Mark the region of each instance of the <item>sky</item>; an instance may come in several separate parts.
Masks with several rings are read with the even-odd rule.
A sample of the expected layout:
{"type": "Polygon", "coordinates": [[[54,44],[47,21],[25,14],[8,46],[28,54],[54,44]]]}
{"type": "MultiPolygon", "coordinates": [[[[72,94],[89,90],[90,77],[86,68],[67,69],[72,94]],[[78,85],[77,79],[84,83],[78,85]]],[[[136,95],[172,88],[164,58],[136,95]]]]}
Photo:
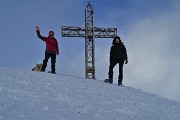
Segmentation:
{"type": "MultiPolygon", "coordinates": [[[[179,53],[180,49],[179,44],[180,32],[180,7],[179,9],[180,1],[178,0],[98,0],[89,0],[93,6],[95,11],[95,26],[100,27],[112,27],[118,29],[118,34],[121,38],[127,48],[129,63],[124,66],[124,77],[123,84],[129,86],[166,97],[170,99],[180,101],[180,73],[180,58],[179,53]]],[[[44,57],[45,43],[36,37],[35,26],[38,25],[42,35],[47,36],[49,31],[52,30],[55,32],[55,36],[58,41],[60,50],[60,54],[57,58],[57,73],[85,77],[85,53],[84,51],[85,47],[84,38],[63,38],[61,35],[61,26],[79,26],[84,27],[85,15],[84,17],[85,8],[88,3],[88,0],[27,0],[18,0],[14,1],[8,0],[0,0],[0,36],[1,34],[0,43],[0,67],[20,68],[21,69],[30,70],[34,67],[36,63],[42,63],[44,57]]],[[[95,49],[96,79],[103,80],[108,77],[109,57],[109,53],[112,41],[112,39],[95,39],[95,49]]],[[[118,73],[118,64],[114,70],[114,82],[117,83],[118,73]]],[[[50,62],[48,67],[47,70],[50,70],[50,62]]]]}

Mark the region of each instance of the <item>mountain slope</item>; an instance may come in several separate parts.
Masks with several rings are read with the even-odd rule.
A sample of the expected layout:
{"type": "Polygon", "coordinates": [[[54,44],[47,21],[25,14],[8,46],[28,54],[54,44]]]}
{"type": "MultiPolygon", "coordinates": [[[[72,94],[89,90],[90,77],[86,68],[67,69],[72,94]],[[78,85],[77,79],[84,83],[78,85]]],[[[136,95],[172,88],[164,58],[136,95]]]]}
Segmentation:
{"type": "Polygon", "coordinates": [[[82,78],[68,76],[58,75],[54,75],[46,73],[28,72],[23,71],[14,69],[6,68],[0,68],[0,120],[180,120],[180,103],[170,100],[148,93],[143,92],[139,90],[124,86],[125,87],[120,87],[116,85],[112,85],[106,84],[101,81],[95,80],[86,80],[82,78]]]}

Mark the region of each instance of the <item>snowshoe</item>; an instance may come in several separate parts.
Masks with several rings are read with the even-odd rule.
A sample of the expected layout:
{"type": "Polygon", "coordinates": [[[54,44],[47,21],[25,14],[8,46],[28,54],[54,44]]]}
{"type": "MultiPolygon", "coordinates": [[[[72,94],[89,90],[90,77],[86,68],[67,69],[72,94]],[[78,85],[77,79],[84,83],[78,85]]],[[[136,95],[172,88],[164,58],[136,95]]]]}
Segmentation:
{"type": "Polygon", "coordinates": [[[122,84],[118,84],[118,86],[123,87],[123,85],[122,84]]]}
{"type": "Polygon", "coordinates": [[[113,82],[113,80],[109,80],[109,83],[112,84],[113,82]]]}
{"type": "Polygon", "coordinates": [[[121,87],[123,86],[121,81],[119,79],[118,82],[118,86],[122,86],[121,87]]]}
{"type": "Polygon", "coordinates": [[[107,83],[109,82],[109,79],[105,79],[104,82],[107,83]]]}
{"type": "Polygon", "coordinates": [[[57,73],[53,72],[49,71],[48,73],[56,74],[57,73]]]}
{"type": "Polygon", "coordinates": [[[105,79],[104,82],[107,83],[112,84],[113,82],[113,80],[109,79],[105,79]]]}

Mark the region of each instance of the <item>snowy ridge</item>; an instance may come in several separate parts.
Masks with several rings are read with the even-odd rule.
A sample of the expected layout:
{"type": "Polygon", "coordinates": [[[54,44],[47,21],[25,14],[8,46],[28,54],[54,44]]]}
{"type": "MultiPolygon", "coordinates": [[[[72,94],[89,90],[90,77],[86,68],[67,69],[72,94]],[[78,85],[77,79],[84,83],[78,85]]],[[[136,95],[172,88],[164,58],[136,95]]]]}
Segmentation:
{"type": "Polygon", "coordinates": [[[159,96],[148,93],[129,87],[120,87],[116,85],[105,84],[101,81],[95,80],[85,80],[85,79],[76,77],[59,75],[54,75],[46,73],[28,72],[14,69],[6,68],[0,68],[0,120],[180,120],[180,103],[175,101],[166,99],[159,96]]]}

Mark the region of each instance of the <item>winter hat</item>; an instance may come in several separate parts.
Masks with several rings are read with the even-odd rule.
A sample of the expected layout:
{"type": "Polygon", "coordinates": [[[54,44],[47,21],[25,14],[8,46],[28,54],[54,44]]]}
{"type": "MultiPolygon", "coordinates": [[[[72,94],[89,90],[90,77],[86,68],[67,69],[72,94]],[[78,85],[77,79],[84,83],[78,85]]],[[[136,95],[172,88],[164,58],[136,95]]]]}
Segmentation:
{"type": "Polygon", "coordinates": [[[53,37],[54,36],[54,32],[53,31],[49,31],[49,33],[53,33],[53,37]]]}
{"type": "Polygon", "coordinates": [[[118,36],[116,36],[113,40],[112,44],[115,44],[116,43],[116,39],[119,39],[121,43],[121,38],[118,36]]]}

